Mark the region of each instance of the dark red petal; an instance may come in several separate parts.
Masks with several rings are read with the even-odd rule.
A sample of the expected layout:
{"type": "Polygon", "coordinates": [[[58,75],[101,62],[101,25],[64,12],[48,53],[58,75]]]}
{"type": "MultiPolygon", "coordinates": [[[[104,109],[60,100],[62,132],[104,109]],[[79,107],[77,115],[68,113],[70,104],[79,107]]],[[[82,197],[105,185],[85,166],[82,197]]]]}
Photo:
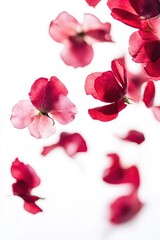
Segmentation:
{"type": "Polygon", "coordinates": [[[57,78],[53,76],[54,77],[51,77],[49,81],[45,78],[40,78],[35,81],[31,87],[31,89],[29,95],[30,99],[32,103],[39,111],[43,113],[47,113],[51,111],[52,110],[55,103],[58,99],[60,94],[65,95],[65,97],[68,93],[68,91],[62,82],[57,78]]]}
{"type": "Polygon", "coordinates": [[[23,197],[25,194],[29,194],[30,192],[30,187],[22,180],[17,181],[16,183],[12,184],[12,188],[13,194],[19,196],[19,197],[23,197]]]}
{"type": "Polygon", "coordinates": [[[100,1],[101,0],[86,0],[86,2],[87,2],[89,6],[95,7],[100,1]]]}
{"type": "Polygon", "coordinates": [[[139,199],[137,195],[137,193],[136,191],[128,195],[117,198],[114,202],[111,203],[110,208],[110,217],[109,219],[112,224],[121,224],[126,222],[130,220],[134,217],[135,217],[138,212],[140,211],[143,206],[143,204],[139,199]]]}
{"type": "Polygon", "coordinates": [[[133,142],[139,144],[141,144],[145,139],[144,134],[136,130],[130,130],[125,137],[118,137],[121,139],[127,141],[133,142]]]}
{"type": "Polygon", "coordinates": [[[153,104],[155,96],[155,86],[153,81],[148,81],[144,91],[143,99],[142,99],[146,106],[146,107],[150,108],[153,104]]]}
{"type": "Polygon", "coordinates": [[[104,102],[113,103],[111,102],[116,102],[121,99],[124,95],[123,89],[119,84],[115,78],[114,74],[110,71],[106,72],[105,72],[100,76],[95,79],[95,85],[94,83],[95,90],[97,93],[99,97],[99,101],[100,100],[104,102]]]}
{"type": "Polygon", "coordinates": [[[42,209],[35,204],[36,203],[28,202],[24,202],[24,209],[30,213],[35,214],[36,214],[43,211],[42,210],[42,209]]]}
{"type": "Polygon", "coordinates": [[[157,16],[160,12],[160,1],[158,0],[137,0],[139,1],[135,0],[130,0],[131,5],[135,11],[136,11],[139,16],[143,17],[143,19],[146,19],[157,16]]]}

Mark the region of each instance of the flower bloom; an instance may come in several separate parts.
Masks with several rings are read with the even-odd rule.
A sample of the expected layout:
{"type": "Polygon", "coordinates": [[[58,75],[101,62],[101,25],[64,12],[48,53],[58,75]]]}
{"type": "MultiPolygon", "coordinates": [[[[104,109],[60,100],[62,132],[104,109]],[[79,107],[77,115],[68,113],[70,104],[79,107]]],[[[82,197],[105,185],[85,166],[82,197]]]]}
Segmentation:
{"type": "Polygon", "coordinates": [[[61,58],[67,65],[75,67],[83,67],[89,64],[93,57],[93,51],[92,44],[95,42],[112,42],[110,35],[111,24],[107,22],[102,24],[99,19],[93,15],[88,13],[84,14],[84,20],[82,24],[81,24],[72,16],[66,12],[61,12],[55,20],[51,21],[49,28],[49,33],[53,40],[60,43],[64,43],[64,48],[61,53],[61,58]]]}
{"type": "Polygon", "coordinates": [[[121,139],[125,141],[133,142],[138,144],[142,144],[140,143],[144,142],[145,139],[144,134],[136,130],[131,130],[129,131],[128,131],[127,135],[123,137],[118,137],[121,139]]]}
{"type": "Polygon", "coordinates": [[[110,206],[110,215],[109,219],[112,224],[121,224],[126,222],[130,220],[134,217],[135,217],[138,212],[142,209],[143,205],[143,204],[139,199],[137,193],[137,191],[133,191],[131,194],[122,196],[113,201],[110,206]]]}
{"type": "Polygon", "coordinates": [[[87,2],[89,6],[95,7],[100,1],[101,0],[86,0],[86,2],[87,2]]]}
{"type": "Polygon", "coordinates": [[[111,13],[112,17],[132,27],[139,28],[141,28],[145,19],[149,19],[158,16],[160,13],[160,1],[158,0],[133,0],[123,0],[125,1],[119,0],[108,0],[107,4],[110,9],[111,9],[111,13]]]}
{"type": "Polygon", "coordinates": [[[143,29],[135,32],[130,36],[129,43],[129,52],[132,57],[133,61],[137,63],[143,63],[144,65],[144,69],[148,75],[155,79],[156,81],[156,78],[160,79],[160,28],[159,29],[160,22],[160,18],[156,19],[152,19],[147,23],[143,29]]]}
{"type": "Polygon", "coordinates": [[[62,147],[66,153],[67,154],[71,157],[75,156],[77,152],[86,152],[87,150],[87,146],[85,141],[83,137],[78,133],[70,133],[62,132],[60,135],[59,141],[56,143],[49,146],[47,146],[43,147],[43,150],[41,154],[44,156],[48,154],[51,151],[58,147],[62,147]]]}
{"type": "Polygon", "coordinates": [[[53,76],[49,80],[45,78],[40,78],[35,81],[31,87],[29,94],[30,100],[22,100],[15,105],[13,109],[11,117],[11,121],[14,127],[20,129],[28,127],[31,135],[37,138],[45,138],[55,133],[56,129],[54,120],[56,120],[63,125],[67,124],[73,120],[77,111],[75,105],[67,98],[68,91],[64,85],[60,80],[53,76]]]}
{"type": "Polygon", "coordinates": [[[13,194],[18,196],[22,198],[24,201],[24,209],[29,212],[33,214],[35,214],[39,212],[43,212],[41,208],[37,206],[35,202],[39,200],[40,198],[36,196],[31,194],[32,189],[40,185],[40,179],[34,170],[31,166],[27,164],[27,165],[22,162],[20,162],[18,158],[16,158],[11,167],[11,173],[14,179],[15,177],[16,181],[16,182],[12,184],[12,188],[13,194]]]}
{"type": "Polygon", "coordinates": [[[99,120],[104,122],[109,121],[114,119],[119,115],[117,114],[127,106],[126,103],[130,103],[129,102],[126,96],[127,88],[127,79],[126,72],[124,64],[124,59],[116,59],[112,61],[111,65],[112,71],[109,71],[101,73],[100,72],[92,73],[86,77],[85,88],[86,94],[91,95],[96,99],[108,104],[107,105],[94,108],[88,110],[89,115],[95,120],[99,120]]]}
{"type": "Polygon", "coordinates": [[[104,170],[102,178],[104,182],[106,182],[112,184],[130,184],[135,188],[133,189],[138,189],[138,188],[140,184],[140,179],[139,172],[136,166],[134,165],[133,165],[129,167],[123,167],[121,163],[120,164],[120,159],[118,155],[119,154],[113,153],[109,154],[106,155],[111,159],[112,162],[110,167],[104,170]]]}

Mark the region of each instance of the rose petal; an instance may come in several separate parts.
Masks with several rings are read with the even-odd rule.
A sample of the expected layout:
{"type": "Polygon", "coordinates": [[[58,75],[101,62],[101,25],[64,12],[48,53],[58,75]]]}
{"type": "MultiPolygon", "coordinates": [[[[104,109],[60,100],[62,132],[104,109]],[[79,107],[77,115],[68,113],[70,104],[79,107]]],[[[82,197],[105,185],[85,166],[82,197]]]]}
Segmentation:
{"type": "Polygon", "coordinates": [[[153,81],[148,81],[144,91],[143,98],[144,99],[142,99],[146,106],[146,107],[150,108],[153,104],[155,96],[155,86],[153,81]]]}
{"type": "Polygon", "coordinates": [[[28,202],[24,202],[24,209],[28,212],[34,214],[38,214],[36,213],[42,212],[42,209],[35,204],[36,203],[28,202]]]}
{"type": "Polygon", "coordinates": [[[145,139],[144,134],[136,130],[132,130],[128,131],[127,135],[124,137],[119,137],[121,140],[133,142],[139,144],[141,144],[145,139]]]}
{"type": "Polygon", "coordinates": [[[89,6],[95,7],[100,1],[101,0],[86,0],[86,2],[87,2],[89,6]]]}

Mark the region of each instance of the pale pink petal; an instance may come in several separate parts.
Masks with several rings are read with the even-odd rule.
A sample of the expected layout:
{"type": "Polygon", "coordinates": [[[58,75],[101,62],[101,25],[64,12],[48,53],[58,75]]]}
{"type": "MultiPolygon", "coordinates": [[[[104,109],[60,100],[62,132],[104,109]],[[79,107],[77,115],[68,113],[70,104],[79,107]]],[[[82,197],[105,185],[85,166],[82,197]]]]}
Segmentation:
{"type": "Polygon", "coordinates": [[[69,36],[73,36],[77,34],[77,32],[80,27],[80,25],[76,19],[72,16],[66,12],[61,12],[57,17],[57,18],[50,23],[49,32],[50,35],[55,41],[60,42],[64,42],[69,36]]]}
{"type": "Polygon", "coordinates": [[[27,127],[33,121],[36,114],[37,114],[37,110],[36,109],[29,100],[21,100],[13,107],[12,114],[10,119],[14,127],[20,129],[27,127]]]}
{"type": "Polygon", "coordinates": [[[56,132],[56,128],[55,127],[54,122],[51,118],[47,117],[49,116],[41,115],[40,114],[36,116],[34,120],[29,126],[28,128],[30,132],[30,134],[36,138],[46,138],[50,136],[56,132]]]}
{"type": "Polygon", "coordinates": [[[75,116],[75,115],[77,112],[76,106],[68,99],[68,97],[61,95],[60,94],[59,99],[55,104],[54,109],[51,113],[53,115],[54,119],[58,121],[60,123],[64,125],[69,123],[70,122],[74,120],[75,116]]]}
{"type": "Polygon", "coordinates": [[[151,107],[152,113],[153,111],[154,116],[157,121],[160,121],[160,106],[155,106],[151,107]]]}
{"type": "Polygon", "coordinates": [[[96,73],[92,73],[87,76],[85,84],[85,90],[87,95],[92,95],[95,99],[99,99],[99,97],[96,91],[94,86],[95,82],[95,79],[103,74],[100,72],[94,72],[96,73]]]}

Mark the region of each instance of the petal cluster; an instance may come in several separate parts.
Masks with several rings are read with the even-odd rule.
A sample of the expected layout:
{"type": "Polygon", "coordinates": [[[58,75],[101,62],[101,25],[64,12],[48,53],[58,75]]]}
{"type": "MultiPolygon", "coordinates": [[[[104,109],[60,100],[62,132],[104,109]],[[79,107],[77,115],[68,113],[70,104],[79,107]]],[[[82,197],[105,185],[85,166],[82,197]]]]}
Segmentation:
{"type": "Polygon", "coordinates": [[[12,188],[13,194],[18,196],[22,198],[24,201],[24,209],[29,212],[33,214],[35,214],[39,212],[43,212],[41,208],[37,206],[35,202],[39,200],[40,198],[34,195],[32,195],[31,191],[40,184],[40,179],[39,177],[31,166],[22,162],[20,162],[18,158],[16,158],[11,167],[11,173],[14,179],[15,177],[16,181],[16,182],[12,184],[12,188]]]}
{"type": "Polygon", "coordinates": [[[86,79],[85,86],[85,90],[87,95],[91,95],[96,99],[101,101],[105,103],[107,103],[107,105],[102,106],[94,108],[88,110],[89,115],[94,119],[106,122],[114,119],[119,115],[117,114],[127,106],[126,103],[128,103],[128,99],[126,98],[127,86],[127,77],[125,68],[124,63],[124,59],[116,59],[112,61],[111,65],[112,71],[109,71],[101,73],[99,72],[90,74],[86,79]]]}
{"type": "Polygon", "coordinates": [[[67,65],[75,67],[75,68],[80,67],[84,67],[90,63],[94,55],[92,46],[93,42],[112,42],[110,34],[111,24],[107,22],[103,24],[97,17],[93,15],[88,13],[84,14],[84,19],[82,24],[78,22],[75,18],[66,12],[61,12],[55,20],[51,21],[49,28],[49,33],[52,39],[57,42],[65,44],[61,54],[61,58],[67,65]]]}
{"type": "Polygon", "coordinates": [[[53,76],[49,80],[46,78],[40,78],[35,81],[31,87],[29,95],[30,100],[22,100],[15,105],[13,109],[11,117],[11,121],[14,127],[20,129],[28,127],[31,135],[37,138],[45,138],[55,133],[56,130],[55,125],[55,120],[64,125],[74,120],[77,110],[74,104],[70,101],[68,97],[67,98],[68,91],[64,84],[57,78],[53,76]]]}

